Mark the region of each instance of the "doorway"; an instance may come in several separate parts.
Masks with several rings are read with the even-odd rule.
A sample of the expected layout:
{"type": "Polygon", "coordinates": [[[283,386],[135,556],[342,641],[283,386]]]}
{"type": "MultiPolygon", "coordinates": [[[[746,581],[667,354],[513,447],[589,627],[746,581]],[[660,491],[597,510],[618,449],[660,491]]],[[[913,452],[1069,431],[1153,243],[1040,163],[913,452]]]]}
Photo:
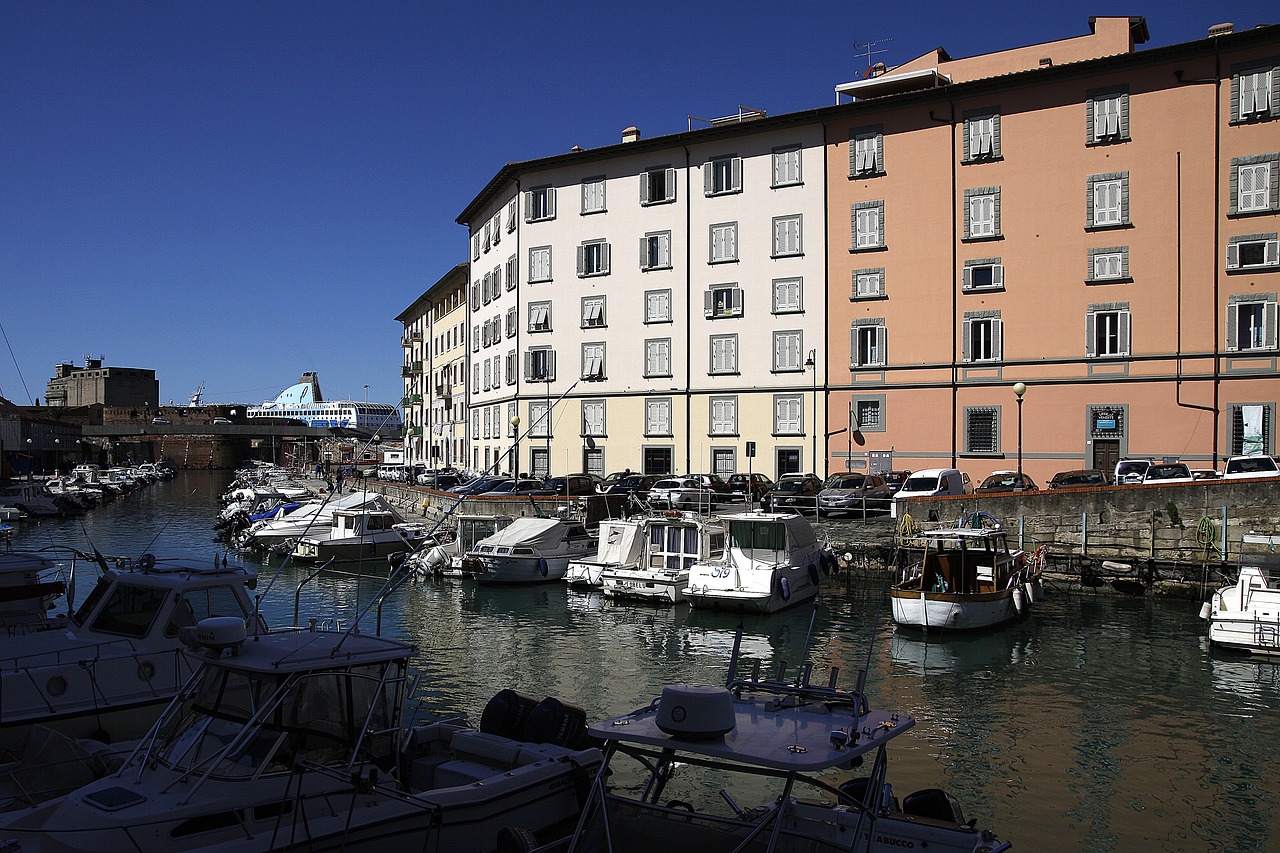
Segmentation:
{"type": "Polygon", "coordinates": [[[1094,438],[1092,445],[1092,467],[1105,472],[1114,472],[1116,463],[1120,460],[1120,439],[1098,439],[1094,438]]]}

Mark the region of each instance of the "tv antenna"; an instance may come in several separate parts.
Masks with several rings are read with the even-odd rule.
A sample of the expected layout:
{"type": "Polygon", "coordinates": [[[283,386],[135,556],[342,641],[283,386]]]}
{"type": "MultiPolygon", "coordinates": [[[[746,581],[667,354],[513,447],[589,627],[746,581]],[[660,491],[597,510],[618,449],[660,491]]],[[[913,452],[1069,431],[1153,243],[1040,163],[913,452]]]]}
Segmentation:
{"type": "Polygon", "coordinates": [[[876,45],[889,42],[893,38],[885,38],[854,43],[855,55],[860,56],[865,56],[865,66],[863,74],[864,78],[868,76],[872,67],[872,56],[878,54],[886,53],[888,49],[875,49],[876,45]]]}

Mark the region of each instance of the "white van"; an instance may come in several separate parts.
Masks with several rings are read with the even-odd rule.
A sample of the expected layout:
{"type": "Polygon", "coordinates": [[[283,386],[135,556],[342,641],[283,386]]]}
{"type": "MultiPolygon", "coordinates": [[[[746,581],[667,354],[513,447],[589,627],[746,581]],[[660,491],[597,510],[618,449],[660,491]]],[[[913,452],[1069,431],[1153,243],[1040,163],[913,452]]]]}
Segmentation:
{"type": "Polygon", "coordinates": [[[943,496],[969,494],[973,493],[973,486],[968,475],[953,468],[927,469],[913,473],[907,479],[900,490],[894,494],[890,507],[891,517],[898,518],[900,498],[943,496]]]}
{"type": "Polygon", "coordinates": [[[1280,476],[1280,468],[1274,458],[1263,455],[1233,456],[1227,460],[1222,477],[1226,479],[1244,479],[1280,476]]]}
{"type": "Polygon", "coordinates": [[[1114,471],[1114,485],[1142,484],[1148,469],[1153,464],[1153,460],[1142,458],[1126,458],[1117,462],[1114,471]]]}

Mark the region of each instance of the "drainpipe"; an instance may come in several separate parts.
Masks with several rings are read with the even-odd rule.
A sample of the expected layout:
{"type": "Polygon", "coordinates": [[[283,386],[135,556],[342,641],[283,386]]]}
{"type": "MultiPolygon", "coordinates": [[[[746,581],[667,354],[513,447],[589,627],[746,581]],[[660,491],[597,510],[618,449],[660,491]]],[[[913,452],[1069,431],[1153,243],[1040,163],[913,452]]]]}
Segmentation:
{"type": "Polygon", "coordinates": [[[933,121],[949,124],[951,183],[951,258],[953,278],[951,293],[951,348],[950,352],[951,432],[951,466],[956,468],[958,460],[958,397],[959,385],[956,355],[959,343],[957,327],[958,295],[959,284],[956,279],[958,260],[958,222],[956,207],[958,180],[956,150],[955,117],[955,101],[948,99],[949,116],[945,118],[938,118],[931,109],[929,116],[933,121]]]}
{"type": "MultiPolygon", "coordinates": [[[[692,279],[691,275],[692,255],[691,205],[693,183],[690,172],[690,164],[691,156],[689,148],[683,145],[686,160],[685,169],[686,188],[685,209],[686,288],[684,303],[686,310],[685,330],[686,375],[684,383],[685,447],[684,471],[688,473],[692,471],[691,462],[692,421],[691,416],[692,392],[692,303],[692,279]]],[[[642,458],[641,470],[643,473],[644,467],[642,458]]]]}

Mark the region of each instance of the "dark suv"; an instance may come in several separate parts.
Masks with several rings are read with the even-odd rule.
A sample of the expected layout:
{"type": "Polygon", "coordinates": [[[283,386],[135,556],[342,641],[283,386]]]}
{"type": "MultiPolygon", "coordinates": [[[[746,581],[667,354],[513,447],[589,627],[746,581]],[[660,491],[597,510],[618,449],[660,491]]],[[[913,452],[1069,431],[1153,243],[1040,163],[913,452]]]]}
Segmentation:
{"type": "Polygon", "coordinates": [[[538,495],[559,496],[588,496],[597,494],[597,480],[589,474],[572,474],[548,478],[534,494],[538,495]]]}
{"type": "Polygon", "coordinates": [[[633,494],[642,499],[646,498],[653,485],[662,477],[651,475],[637,475],[633,474],[622,478],[608,488],[606,494],[633,494]]]}
{"type": "Polygon", "coordinates": [[[737,473],[729,476],[728,483],[731,490],[740,495],[746,500],[759,501],[774,485],[772,480],[764,474],[758,473],[747,474],[737,473]]]}

